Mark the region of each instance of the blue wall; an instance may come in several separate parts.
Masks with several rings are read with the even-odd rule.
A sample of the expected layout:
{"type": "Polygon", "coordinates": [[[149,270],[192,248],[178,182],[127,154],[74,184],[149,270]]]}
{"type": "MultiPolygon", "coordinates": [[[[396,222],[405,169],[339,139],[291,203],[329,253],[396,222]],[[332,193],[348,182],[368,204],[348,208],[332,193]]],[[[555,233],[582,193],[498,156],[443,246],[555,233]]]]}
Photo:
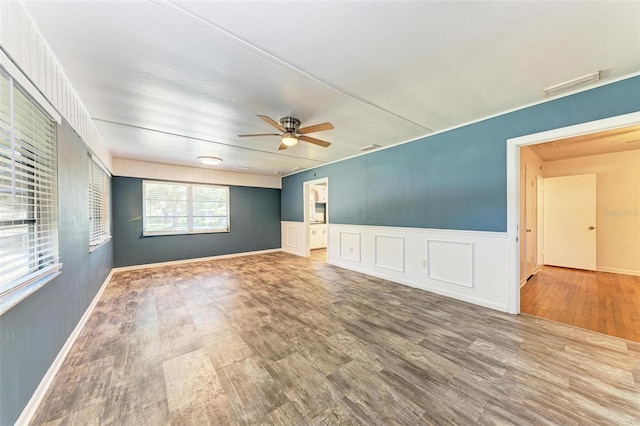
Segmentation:
{"type": "Polygon", "coordinates": [[[283,178],[281,205],[283,221],[303,221],[302,182],[329,177],[329,216],[331,223],[445,229],[489,231],[506,231],[506,139],[629,113],[640,110],[640,76],[615,83],[506,114],[391,148],[313,169],[283,178]]]}
{"type": "Polygon", "coordinates": [[[89,201],[88,197],[89,177],[89,160],[86,148],[67,122],[58,127],[58,175],[59,239],[61,259],[63,263],[61,275],[0,316],[0,425],[12,425],[19,416],[71,333],[88,307],[112,268],[113,260],[111,242],[106,243],[93,252],[89,254],[89,201]]]}
{"type": "Polygon", "coordinates": [[[221,233],[143,237],[142,202],[142,179],[125,177],[113,177],[114,231],[113,236],[115,256],[114,264],[118,267],[195,258],[277,248],[281,248],[280,203],[280,189],[275,189],[231,186],[229,195],[230,201],[230,233],[221,233]]]}

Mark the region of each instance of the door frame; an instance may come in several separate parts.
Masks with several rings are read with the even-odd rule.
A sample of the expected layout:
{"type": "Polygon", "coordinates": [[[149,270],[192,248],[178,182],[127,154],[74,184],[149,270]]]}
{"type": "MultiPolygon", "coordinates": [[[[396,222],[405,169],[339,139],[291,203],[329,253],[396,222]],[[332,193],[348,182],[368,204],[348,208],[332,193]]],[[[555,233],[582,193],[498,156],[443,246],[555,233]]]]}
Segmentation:
{"type": "MultiPolygon", "coordinates": [[[[537,228],[537,220],[538,222],[537,211],[533,209],[537,206],[537,201],[538,193],[532,194],[528,187],[527,177],[530,173],[530,177],[534,182],[536,175],[534,169],[531,168],[529,164],[525,163],[524,166],[525,185],[524,200],[524,214],[525,226],[524,241],[520,242],[524,245],[524,252],[525,258],[524,265],[525,269],[524,282],[526,282],[529,278],[535,274],[535,266],[537,262],[537,228]],[[531,258],[531,271],[528,271],[528,262],[530,256],[531,258]],[[527,250],[527,241],[531,241],[531,250],[527,250]],[[527,225],[529,225],[531,229],[531,233],[527,233],[527,225]],[[531,212],[533,217],[529,217],[528,212],[531,212]]],[[[536,182],[531,186],[537,188],[537,182],[536,182]]],[[[521,279],[520,287],[524,284],[521,279]]]]}
{"type": "MultiPolygon", "coordinates": [[[[309,202],[310,186],[323,183],[326,184],[327,194],[327,202],[325,206],[325,223],[329,225],[329,204],[328,200],[329,194],[329,177],[321,178],[303,182],[303,202],[304,228],[304,256],[306,257],[310,256],[310,232],[309,207],[309,202]]],[[[327,234],[327,258],[328,260],[330,247],[329,240],[329,235],[327,234]]],[[[328,225],[327,227],[327,231],[328,233],[328,225]]]]}
{"type": "Polygon", "coordinates": [[[507,156],[507,297],[507,312],[514,314],[520,314],[520,255],[519,236],[520,220],[520,147],[548,142],[556,140],[640,124],[640,111],[622,115],[536,133],[508,139],[506,144],[507,156]]]}

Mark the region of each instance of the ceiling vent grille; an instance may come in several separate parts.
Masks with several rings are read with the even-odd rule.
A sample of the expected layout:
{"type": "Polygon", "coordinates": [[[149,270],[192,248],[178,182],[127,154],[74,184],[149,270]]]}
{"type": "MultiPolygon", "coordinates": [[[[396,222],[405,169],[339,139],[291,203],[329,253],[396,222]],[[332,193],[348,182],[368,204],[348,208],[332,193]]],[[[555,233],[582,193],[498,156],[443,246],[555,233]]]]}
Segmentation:
{"type": "Polygon", "coordinates": [[[358,148],[358,150],[364,152],[372,150],[378,148],[380,148],[380,145],[372,144],[358,148]]]}

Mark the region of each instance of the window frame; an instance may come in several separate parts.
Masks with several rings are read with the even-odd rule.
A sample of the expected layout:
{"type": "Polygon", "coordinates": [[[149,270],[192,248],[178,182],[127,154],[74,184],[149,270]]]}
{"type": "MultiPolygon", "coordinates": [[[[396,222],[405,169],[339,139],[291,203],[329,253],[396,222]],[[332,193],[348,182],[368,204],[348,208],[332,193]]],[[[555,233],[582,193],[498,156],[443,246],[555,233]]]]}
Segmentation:
{"type": "Polygon", "coordinates": [[[111,176],[99,162],[89,153],[89,252],[94,251],[112,238],[111,227],[111,176]],[[98,225],[99,230],[94,236],[94,222],[97,210],[100,221],[98,225]],[[102,200],[102,203],[94,203],[95,198],[94,193],[96,188],[100,193],[98,197],[102,200]],[[95,175],[96,169],[100,175],[103,185],[96,185],[96,177],[95,175]],[[106,220],[101,213],[103,209],[106,214],[106,220]]]}
{"type": "Polygon", "coordinates": [[[146,179],[142,181],[142,210],[143,228],[142,237],[148,237],[159,236],[182,235],[212,234],[219,233],[229,233],[231,228],[230,219],[230,191],[229,186],[201,183],[173,181],[153,180],[146,179]],[[146,193],[147,189],[146,184],[159,184],[183,186],[187,188],[187,227],[185,230],[147,231],[147,219],[146,204],[147,200],[146,193]],[[225,229],[209,229],[201,230],[193,229],[193,187],[200,187],[224,189],[226,194],[226,215],[227,225],[225,229]]]}
{"type": "MultiPolygon", "coordinates": [[[[31,254],[32,244],[28,245],[28,263],[43,254],[51,259],[35,269],[29,269],[26,273],[0,285],[0,316],[61,274],[62,264],[60,260],[58,185],[58,158],[57,154],[58,142],[58,120],[49,113],[31,94],[29,90],[16,81],[17,80],[0,65],[0,76],[7,79],[10,110],[8,112],[8,131],[10,135],[11,168],[10,183],[19,178],[16,172],[16,148],[29,149],[36,146],[21,139],[25,144],[17,145],[15,141],[16,135],[27,134],[36,130],[31,128],[17,129],[15,111],[18,91],[25,100],[29,109],[39,110],[45,120],[37,125],[50,128],[53,136],[49,139],[32,141],[35,143],[47,142],[36,151],[32,151],[35,158],[21,161],[20,167],[24,168],[28,162],[33,162],[34,187],[30,189],[32,200],[27,206],[35,217],[22,220],[24,225],[28,225],[27,236],[31,239],[40,239],[44,236],[52,242],[43,250],[38,249],[40,243],[36,243],[36,254],[31,254]],[[34,185],[38,181],[48,182],[48,186],[34,185]],[[43,175],[41,167],[49,168],[49,173],[43,175]],[[42,219],[41,215],[46,211],[47,219],[42,219]],[[36,155],[43,160],[35,162],[36,155]],[[44,229],[48,229],[47,234],[41,234],[44,229]],[[49,155],[42,155],[48,151],[49,155]]],[[[5,224],[8,230],[12,226],[9,222],[20,222],[9,219],[5,224]]],[[[22,171],[21,178],[25,175],[22,171]]]]}

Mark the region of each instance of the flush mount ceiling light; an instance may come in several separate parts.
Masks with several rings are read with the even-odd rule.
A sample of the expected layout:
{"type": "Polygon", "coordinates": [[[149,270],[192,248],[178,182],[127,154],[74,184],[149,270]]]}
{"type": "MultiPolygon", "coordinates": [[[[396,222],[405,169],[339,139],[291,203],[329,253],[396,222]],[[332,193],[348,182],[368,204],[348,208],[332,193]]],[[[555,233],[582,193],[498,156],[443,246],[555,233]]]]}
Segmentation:
{"type": "Polygon", "coordinates": [[[282,143],[288,147],[295,146],[298,142],[298,138],[295,133],[292,133],[288,132],[284,134],[283,134],[281,138],[281,143],[282,143]]]}
{"type": "Polygon", "coordinates": [[[199,158],[198,156],[198,161],[206,165],[218,165],[222,163],[224,161],[221,159],[216,157],[206,156],[200,156],[199,158]]]}
{"type": "Polygon", "coordinates": [[[557,85],[551,86],[542,90],[545,96],[551,96],[557,93],[567,91],[581,85],[586,84],[592,82],[598,81],[600,77],[600,71],[590,74],[571,80],[562,83],[557,85]]]}

